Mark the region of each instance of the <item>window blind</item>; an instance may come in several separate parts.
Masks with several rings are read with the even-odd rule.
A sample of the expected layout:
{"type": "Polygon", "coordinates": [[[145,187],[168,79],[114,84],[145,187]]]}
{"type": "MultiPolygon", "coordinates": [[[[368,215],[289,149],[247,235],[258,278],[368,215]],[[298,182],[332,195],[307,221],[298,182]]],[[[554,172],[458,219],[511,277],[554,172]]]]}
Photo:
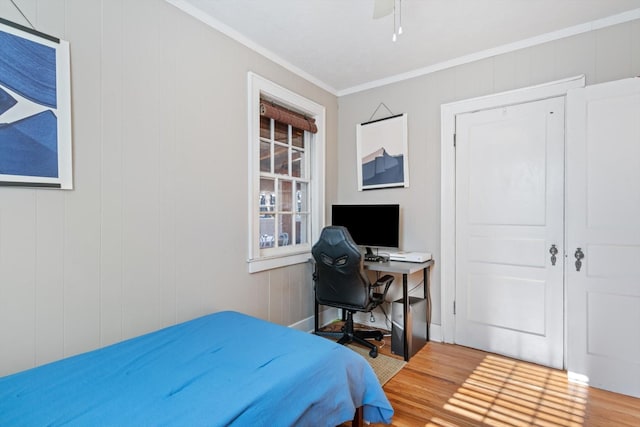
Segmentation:
{"type": "Polygon", "coordinates": [[[292,126],[315,134],[318,130],[315,123],[315,119],[296,112],[292,111],[281,106],[261,99],[260,106],[260,115],[267,117],[292,126]]]}

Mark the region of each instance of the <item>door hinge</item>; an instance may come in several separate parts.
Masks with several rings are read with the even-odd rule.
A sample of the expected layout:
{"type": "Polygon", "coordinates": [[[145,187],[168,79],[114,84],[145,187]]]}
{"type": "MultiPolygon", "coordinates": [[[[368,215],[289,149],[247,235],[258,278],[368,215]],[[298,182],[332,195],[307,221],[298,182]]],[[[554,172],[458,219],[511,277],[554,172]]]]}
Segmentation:
{"type": "Polygon", "coordinates": [[[453,146],[456,147],[456,138],[457,134],[455,132],[453,135],[453,146]]]}
{"type": "Polygon", "coordinates": [[[454,301],[453,304],[453,314],[456,315],[456,301],[454,301]]]}

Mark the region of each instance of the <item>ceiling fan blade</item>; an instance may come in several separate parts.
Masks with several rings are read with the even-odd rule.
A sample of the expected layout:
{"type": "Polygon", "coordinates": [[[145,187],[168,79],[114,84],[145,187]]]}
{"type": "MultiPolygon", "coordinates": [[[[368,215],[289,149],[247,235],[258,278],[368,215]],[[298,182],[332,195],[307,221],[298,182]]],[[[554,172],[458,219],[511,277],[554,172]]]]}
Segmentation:
{"type": "Polygon", "coordinates": [[[388,15],[393,12],[394,4],[394,0],[375,0],[374,6],[373,19],[377,19],[388,15]]]}

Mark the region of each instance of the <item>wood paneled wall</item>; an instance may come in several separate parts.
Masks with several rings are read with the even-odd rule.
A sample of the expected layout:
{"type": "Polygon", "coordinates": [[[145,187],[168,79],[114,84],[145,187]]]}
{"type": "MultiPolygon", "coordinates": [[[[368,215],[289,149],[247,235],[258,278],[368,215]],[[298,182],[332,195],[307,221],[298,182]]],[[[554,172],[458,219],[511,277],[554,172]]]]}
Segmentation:
{"type": "MultiPolygon", "coordinates": [[[[250,275],[247,271],[247,71],[252,71],[327,107],[327,161],[333,164],[337,131],[337,98],[210,28],[162,0],[25,0],[16,2],[38,30],[70,41],[71,57],[74,173],[74,191],[0,188],[0,375],[37,365],[105,345],[217,310],[232,309],[288,325],[307,321],[313,314],[310,266],[303,265],[250,275]]],[[[0,3],[0,17],[25,25],[29,25],[8,0],[0,3]]],[[[336,181],[328,180],[327,195],[332,198],[336,181]]]]}

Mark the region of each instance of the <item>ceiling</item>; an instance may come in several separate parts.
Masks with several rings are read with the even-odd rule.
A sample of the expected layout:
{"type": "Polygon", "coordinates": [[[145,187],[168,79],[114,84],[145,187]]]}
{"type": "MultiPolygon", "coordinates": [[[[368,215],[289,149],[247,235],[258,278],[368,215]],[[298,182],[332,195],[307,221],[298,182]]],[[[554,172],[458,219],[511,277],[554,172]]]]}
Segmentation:
{"type": "Polygon", "coordinates": [[[374,0],[166,0],[174,5],[337,95],[346,94],[496,54],[622,22],[640,18],[640,0],[401,0],[395,0],[397,21],[400,15],[403,33],[393,43],[394,21],[393,14],[374,20],[374,0]]]}

